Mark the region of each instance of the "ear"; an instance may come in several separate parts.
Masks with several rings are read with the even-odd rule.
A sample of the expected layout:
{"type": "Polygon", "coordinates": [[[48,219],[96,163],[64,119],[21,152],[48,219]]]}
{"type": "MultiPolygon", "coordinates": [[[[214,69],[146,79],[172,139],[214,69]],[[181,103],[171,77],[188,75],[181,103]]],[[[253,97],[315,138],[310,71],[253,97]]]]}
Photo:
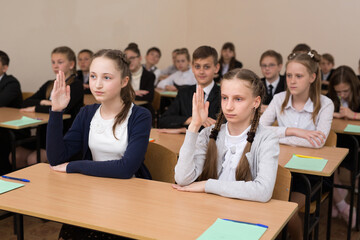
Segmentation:
{"type": "Polygon", "coordinates": [[[121,89],[122,88],[126,87],[129,81],[129,77],[127,75],[126,77],[122,79],[121,85],[121,89]]]}
{"type": "Polygon", "coordinates": [[[75,61],[70,61],[70,68],[71,70],[74,69],[75,65],[75,61]]]}
{"type": "Polygon", "coordinates": [[[312,73],[310,77],[310,83],[313,83],[315,81],[316,77],[316,73],[312,73]]]}
{"type": "Polygon", "coordinates": [[[215,67],[216,67],[215,73],[219,73],[218,72],[220,68],[220,64],[218,62],[215,67]]]}
{"type": "Polygon", "coordinates": [[[279,64],[278,66],[279,74],[281,72],[283,65],[284,64],[279,64]]]}
{"type": "Polygon", "coordinates": [[[257,109],[259,106],[261,102],[261,98],[262,97],[258,96],[254,99],[254,102],[253,107],[257,109]]]}
{"type": "Polygon", "coordinates": [[[2,68],[3,72],[5,72],[6,73],[8,69],[8,65],[3,65],[3,70],[2,68]]]}
{"type": "Polygon", "coordinates": [[[142,56],[139,56],[139,60],[141,63],[142,60],[142,56]]]}

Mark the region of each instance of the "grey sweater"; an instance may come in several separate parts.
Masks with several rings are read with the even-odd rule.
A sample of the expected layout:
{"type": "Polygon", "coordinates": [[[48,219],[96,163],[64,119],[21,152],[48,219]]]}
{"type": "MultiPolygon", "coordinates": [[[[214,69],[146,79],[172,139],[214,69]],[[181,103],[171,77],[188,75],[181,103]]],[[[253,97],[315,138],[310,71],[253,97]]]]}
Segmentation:
{"type": "MultiPolygon", "coordinates": [[[[216,194],[227,197],[255,201],[266,202],[271,199],[277,174],[278,158],[280,149],[278,137],[270,130],[260,125],[259,125],[250,151],[246,154],[249,164],[252,176],[252,181],[223,181],[215,179],[211,179],[207,180],[204,192],[216,194]]],[[[175,179],[178,185],[188,185],[195,181],[202,172],[210,134],[212,127],[204,128],[200,133],[196,133],[187,131],[184,142],[179,153],[179,159],[175,169],[175,179]]],[[[220,176],[225,155],[228,150],[224,143],[226,127],[223,123],[219,132],[216,142],[218,153],[218,164],[217,168],[218,172],[218,176],[220,176]]]]}

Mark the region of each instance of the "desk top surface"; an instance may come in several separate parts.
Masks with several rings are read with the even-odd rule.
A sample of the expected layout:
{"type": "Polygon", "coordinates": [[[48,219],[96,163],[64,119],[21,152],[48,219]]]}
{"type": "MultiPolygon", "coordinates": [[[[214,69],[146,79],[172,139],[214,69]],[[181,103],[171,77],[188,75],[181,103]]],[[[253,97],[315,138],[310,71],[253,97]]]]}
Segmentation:
{"type": "Polygon", "coordinates": [[[69,174],[56,172],[50,169],[48,164],[38,164],[9,174],[10,176],[30,179],[31,183],[26,183],[24,187],[2,194],[0,198],[0,209],[74,225],[138,239],[195,239],[214,223],[217,218],[225,218],[268,225],[269,227],[261,239],[274,239],[295,212],[297,208],[296,203],[272,200],[267,203],[261,203],[227,198],[211,194],[180,192],[172,189],[171,184],[135,178],[125,180],[119,179],[92,177],[79,174],[69,174]]]}
{"type": "MultiPolygon", "coordinates": [[[[0,127],[12,129],[20,129],[37,126],[40,125],[45,124],[48,122],[49,118],[49,114],[45,113],[39,113],[35,112],[31,113],[24,112],[20,112],[19,109],[15,108],[1,107],[0,110],[0,127]],[[24,116],[28,117],[41,120],[41,122],[20,126],[13,126],[2,124],[4,122],[20,119],[24,116]]],[[[62,119],[69,119],[71,116],[68,114],[64,114],[62,119]]]]}
{"type": "Polygon", "coordinates": [[[352,120],[338,119],[334,118],[332,122],[332,124],[331,129],[336,133],[346,134],[353,135],[360,135],[360,133],[352,132],[344,132],[344,130],[348,124],[355,125],[360,125],[360,121],[352,120]]]}
{"type": "Polygon", "coordinates": [[[150,137],[154,139],[155,140],[154,142],[167,148],[178,155],[181,147],[183,143],[185,136],[185,134],[179,134],[161,133],[156,130],[158,129],[151,129],[150,137]]]}

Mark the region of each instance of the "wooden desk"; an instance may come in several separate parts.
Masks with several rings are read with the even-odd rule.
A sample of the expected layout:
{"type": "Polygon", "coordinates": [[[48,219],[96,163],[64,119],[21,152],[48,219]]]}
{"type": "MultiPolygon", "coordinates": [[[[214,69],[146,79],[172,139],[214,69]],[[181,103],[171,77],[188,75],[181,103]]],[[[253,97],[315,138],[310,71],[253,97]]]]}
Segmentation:
{"type": "MultiPolygon", "coordinates": [[[[100,102],[96,100],[94,96],[91,94],[84,94],[84,105],[91,105],[96,103],[100,104],[100,102]]],[[[135,99],[134,104],[139,105],[143,105],[149,103],[146,101],[140,101],[136,100],[135,99]]]]}
{"type": "Polygon", "coordinates": [[[360,121],[352,120],[338,119],[334,118],[332,122],[332,124],[331,129],[336,133],[346,134],[351,135],[360,135],[360,133],[350,132],[344,132],[344,130],[348,124],[355,125],[360,125],[360,121]]]}
{"type": "Polygon", "coordinates": [[[280,144],[279,165],[284,166],[291,158],[293,154],[297,154],[323,158],[328,160],[328,161],[322,172],[314,171],[303,170],[293,169],[288,169],[292,172],[294,172],[328,177],[331,176],[345,158],[349,151],[348,149],[344,148],[325,147],[318,149],[311,148],[299,147],[284,145],[280,144]]]}
{"type": "Polygon", "coordinates": [[[185,134],[175,134],[161,133],[156,129],[151,129],[150,138],[153,138],[157,144],[161,145],[167,148],[172,151],[178,155],[179,155],[179,152],[184,140],[185,136],[185,134]]]}
{"type": "Polygon", "coordinates": [[[77,174],[68,174],[52,171],[47,164],[41,163],[9,174],[9,176],[26,178],[32,180],[23,187],[3,194],[0,198],[0,209],[50,220],[74,225],[138,239],[196,239],[219,218],[226,218],[268,225],[269,227],[261,239],[274,239],[292,216],[297,209],[297,204],[276,200],[272,200],[267,203],[261,203],[227,198],[211,194],[180,192],[172,189],[171,184],[148,180],[133,178],[128,180],[93,177],[77,174]]]}

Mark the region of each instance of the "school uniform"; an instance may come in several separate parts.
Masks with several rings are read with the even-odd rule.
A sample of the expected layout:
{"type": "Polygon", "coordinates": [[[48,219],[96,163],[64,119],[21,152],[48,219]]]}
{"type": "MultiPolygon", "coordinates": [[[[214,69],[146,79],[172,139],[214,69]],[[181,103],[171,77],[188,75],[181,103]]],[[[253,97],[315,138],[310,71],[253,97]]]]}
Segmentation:
{"type": "MultiPolygon", "coordinates": [[[[90,72],[86,77],[81,70],[78,70],[76,74],[77,79],[84,84],[89,84],[89,78],[90,72]]],[[[91,94],[91,92],[89,88],[88,89],[84,89],[84,94],[91,94]]]]}
{"type": "Polygon", "coordinates": [[[178,71],[175,65],[171,65],[166,68],[162,70],[161,71],[161,75],[170,75],[176,72],[177,71],[178,71]]]}
{"type": "Polygon", "coordinates": [[[177,71],[158,83],[158,88],[166,89],[164,88],[168,85],[172,85],[177,87],[178,89],[182,87],[193,85],[197,83],[196,79],[193,73],[191,68],[188,69],[188,70],[184,72],[180,71],[177,71]]]}
{"type": "MultiPolygon", "coordinates": [[[[20,108],[22,103],[22,94],[20,84],[18,80],[11,75],[7,75],[5,72],[0,78],[0,107],[5,107],[20,108]]],[[[0,151],[0,173],[1,175],[5,174],[11,170],[10,164],[8,160],[11,149],[9,133],[7,129],[0,128],[0,146],[1,144],[0,151]]]]}
{"type": "MultiPolygon", "coordinates": [[[[156,67],[157,66],[153,66],[149,69],[147,69],[147,70],[155,75],[155,76],[154,86],[155,88],[158,83],[158,78],[159,78],[161,74],[161,70],[156,67]]],[[[146,68],[145,64],[141,65],[146,69],[146,68]]]]}
{"type": "MultiPolygon", "coordinates": [[[[184,123],[188,118],[192,116],[192,103],[193,95],[196,91],[197,84],[191,86],[185,87],[179,90],[177,96],[168,109],[160,118],[159,123],[159,128],[178,128],[185,127],[184,123]]],[[[209,102],[209,112],[208,116],[211,118],[216,119],[218,114],[220,110],[220,87],[213,82],[212,85],[213,85],[211,89],[206,97],[209,102]]]]}
{"type": "MultiPolygon", "coordinates": [[[[329,73],[327,74],[326,75],[321,72],[321,79],[329,82],[330,79],[334,71],[334,69],[331,69],[329,73]]],[[[328,90],[328,86],[324,84],[323,83],[321,87],[322,89],[323,90],[328,90]]]]}
{"type": "Polygon", "coordinates": [[[286,90],[286,77],[281,75],[279,75],[279,77],[277,80],[270,84],[265,78],[260,79],[263,83],[265,87],[265,95],[262,103],[265,105],[269,105],[275,94],[282,92],[286,90]]]}
{"type": "MultiPolygon", "coordinates": [[[[252,181],[236,181],[235,176],[236,168],[241,157],[245,145],[237,146],[237,141],[232,141],[226,142],[229,135],[227,128],[227,124],[222,124],[216,140],[217,152],[217,171],[219,179],[208,179],[205,186],[205,192],[216,194],[227,197],[255,201],[266,202],[271,199],[276,179],[278,163],[278,158],[280,150],[277,136],[271,131],[260,125],[258,127],[250,150],[246,155],[252,177],[252,181]],[[230,164],[230,171],[226,170],[230,164]]],[[[200,133],[196,133],[187,131],[184,142],[180,150],[178,162],[175,168],[175,181],[180,185],[188,185],[196,181],[202,172],[204,164],[211,131],[214,126],[203,129],[200,133]]],[[[240,136],[246,143],[248,128],[240,136]]]]}
{"type": "Polygon", "coordinates": [[[243,64],[239,61],[235,59],[234,66],[232,67],[228,66],[228,68],[226,72],[224,73],[224,68],[223,64],[220,63],[220,67],[218,72],[218,76],[215,78],[214,79],[216,83],[220,82],[220,81],[222,78],[224,74],[232,70],[232,69],[241,68],[243,67],[243,64]]]}

